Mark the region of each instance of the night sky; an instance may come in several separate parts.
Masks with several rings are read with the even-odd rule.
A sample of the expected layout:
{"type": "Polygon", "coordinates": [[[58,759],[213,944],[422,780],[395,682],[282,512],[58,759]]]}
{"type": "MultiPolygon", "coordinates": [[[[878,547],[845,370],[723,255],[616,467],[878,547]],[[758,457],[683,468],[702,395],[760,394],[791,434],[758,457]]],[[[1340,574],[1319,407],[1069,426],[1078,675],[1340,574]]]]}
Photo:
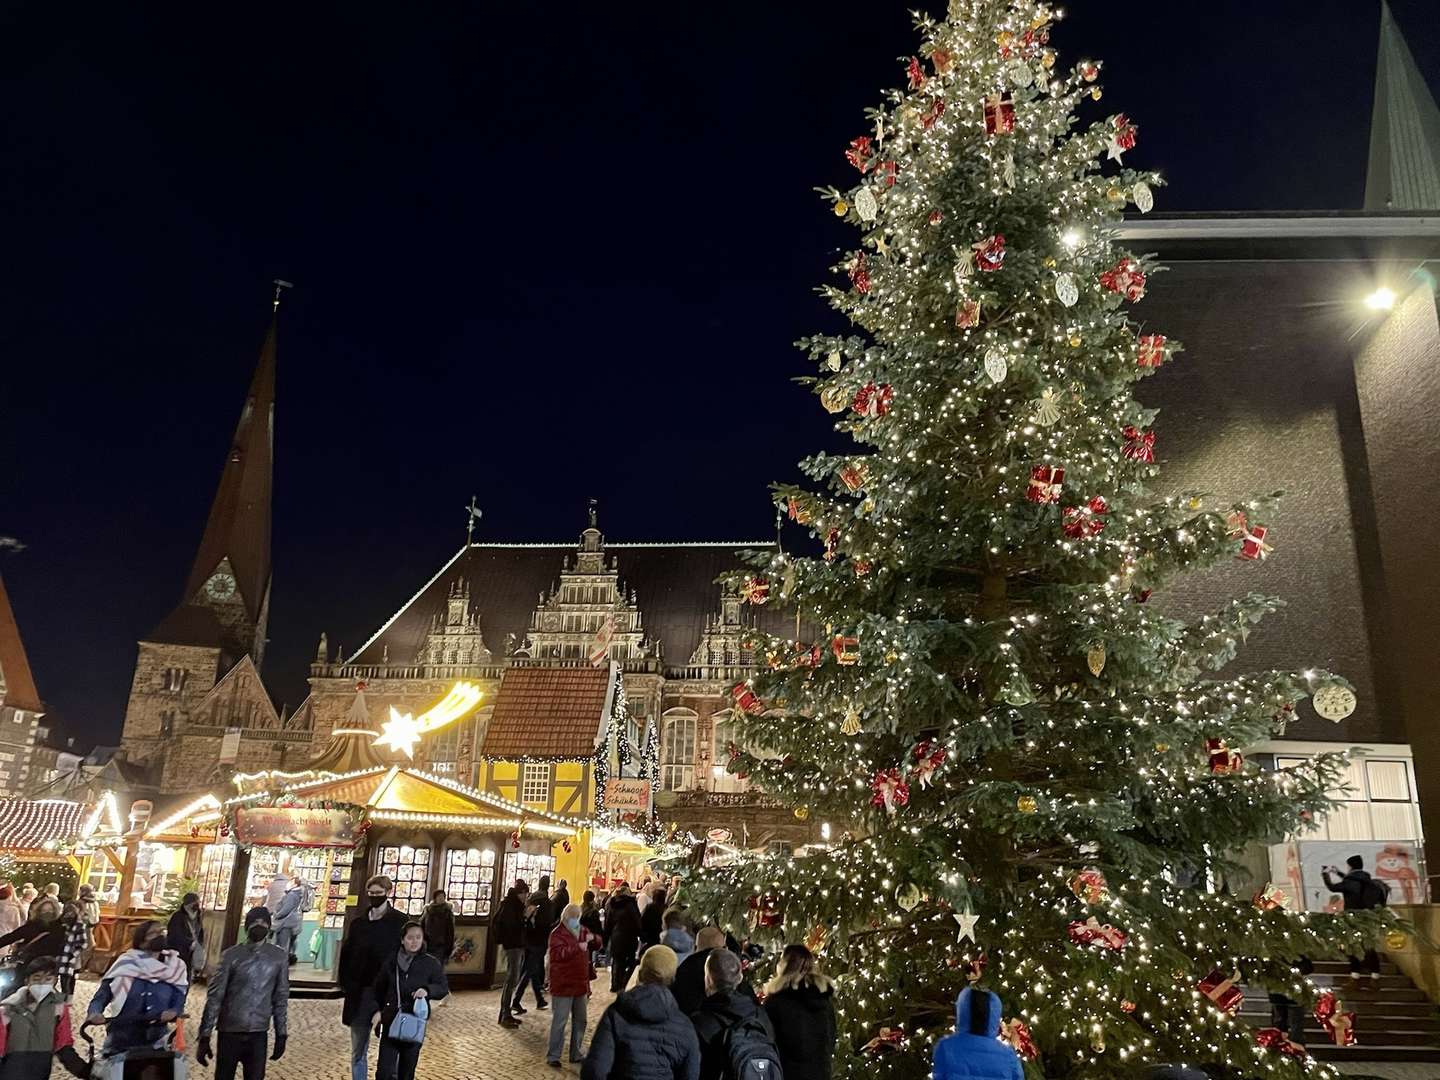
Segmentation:
{"type": "MultiPolygon", "coordinates": [[[[788,382],[807,368],[790,342],[836,323],[814,292],[838,248],[855,240],[811,188],[853,179],[841,151],[917,44],[904,3],[530,4],[68,5],[10,2],[0,16],[0,288],[7,330],[0,379],[0,528],[28,546],[0,561],[40,688],[65,732],[84,744],[118,740],[137,641],[178,601],[269,315],[270,279],[294,281],[280,318],[271,650],[265,673],[278,702],[298,706],[318,633],[352,651],[460,546],[470,494],[484,507],[480,539],[571,539],[595,496],[610,539],[747,539],[771,533],[770,479],[793,477],[795,459],[835,437],[806,391],[788,382]]],[[[1141,125],[1133,163],[1169,174],[1159,210],[1358,208],[1362,197],[1379,10],[1370,0],[1116,4],[1083,0],[1053,34],[1063,63],[1091,54],[1108,62],[1099,116],[1124,109],[1141,125]]],[[[1440,31],[1423,0],[1391,3],[1423,68],[1440,84],[1440,31]]]]}

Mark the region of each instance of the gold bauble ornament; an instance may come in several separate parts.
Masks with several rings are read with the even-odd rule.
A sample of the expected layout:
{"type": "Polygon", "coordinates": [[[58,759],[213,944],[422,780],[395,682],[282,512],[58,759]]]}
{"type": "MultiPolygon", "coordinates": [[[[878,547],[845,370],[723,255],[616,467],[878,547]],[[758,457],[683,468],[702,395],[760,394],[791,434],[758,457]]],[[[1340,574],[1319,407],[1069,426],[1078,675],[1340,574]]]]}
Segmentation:
{"type": "Polygon", "coordinates": [[[1047,8],[1040,8],[1030,23],[1030,29],[1037,30],[1045,26],[1051,19],[1051,14],[1047,8]]]}
{"type": "Polygon", "coordinates": [[[1409,943],[1408,937],[1403,931],[1393,930],[1386,934],[1385,941],[1387,948],[1393,951],[1398,951],[1404,949],[1409,943]]]}
{"type": "Polygon", "coordinates": [[[1099,677],[1103,671],[1108,657],[1104,644],[1095,644],[1090,647],[1087,653],[1087,665],[1092,675],[1099,677]]]}
{"type": "Polygon", "coordinates": [[[884,657],[884,659],[886,664],[893,664],[898,658],[898,653],[893,650],[888,650],[884,657]]]}
{"type": "Polygon", "coordinates": [[[793,814],[796,819],[803,822],[808,820],[811,812],[808,806],[800,805],[793,808],[793,814]]]}
{"type": "Polygon", "coordinates": [[[851,392],[845,388],[835,383],[831,383],[821,391],[820,398],[823,407],[830,413],[835,414],[844,411],[849,405],[852,398],[851,392]]]}
{"type": "Polygon", "coordinates": [[[1023,814],[1034,814],[1038,812],[1038,801],[1032,796],[1022,796],[1017,799],[1017,810],[1023,814]]]}
{"type": "Polygon", "coordinates": [[[1055,268],[1057,265],[1057,261],[1052,257],[1046,257],[1043,261],[1043,265],[1047,268],[1055,268]]]}
{"type": "Polygon", "coordinates": [[[1165,753],[1169,751],[1170,747],[1167,743],[1160,742],[1155,744],[1155,749],[1157,753],[1165,753]]]}
{"type": "Polygon", "coordinates": [[[1092,87],[1090,91],[1090,96],[1092,100],[1098,101],[1102,98],[1103,94],[1100,87],[1092,87]]]}
{"type": "Polygon", "coordinates": [[[837,217],[844,217],[848,213],[849,207],[847,203],[843,200],[837,200],[834,205],[833,210],[837,217]]]}
{"type": "Polygon", "coordinates": [[[1193,510],[1199,510],[1203,504],[1202,499],[1197,496],[1193,496],[1188,499],[1187,504],[1188,509],[1193,510]]]}
{"type": "Polygon", "coordinates": [[[1107,197],[1110,202],[1118,204],[1126,202],[1126,195],[1117,187],[1112,186],[1107,191],[1107,197]]]}
{"type": "Polygon", "coordinates": [[[1082,344],[1082,340],[1079,334],[1071,334],[1068,340],[1068,344],[1073,348],[1077,348],[1082,344]]]}
{"type": "Polygon", "coordinates": [[[1047,70],[1053,68],[1056,61],[1056,54],[1050,50],[1046,50],[1041,57],[1041,64],[1047,70]]]}

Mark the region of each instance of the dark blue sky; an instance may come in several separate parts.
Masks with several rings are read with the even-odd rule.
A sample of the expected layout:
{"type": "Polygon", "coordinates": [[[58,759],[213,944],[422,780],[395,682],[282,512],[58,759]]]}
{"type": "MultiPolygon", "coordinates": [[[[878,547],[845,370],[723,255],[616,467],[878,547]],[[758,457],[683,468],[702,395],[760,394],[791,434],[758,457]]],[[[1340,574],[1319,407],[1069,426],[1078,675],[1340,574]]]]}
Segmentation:
{"type": "MultiPolygon", "coordinates": [[[[769,534],[768,483],[829,435],[825,417],[789,379],[804,367],[789,343],[833,322],[814,294],[837,247],[853,240],[810,189],[851,179],[841,151],[916,44],[904,3],[542,4],[67,5],[20,0],[0,10],[0,288],[7,330],[0,377],[0,531],[29,545],[0,559],[43,696],[83,742],[118,738],[137,639],[178,600],[267,318],[270,279],[293,280],[280,331],[272,644],[266,671],[277,698],[295,707],[318,632],[352,649],[462,543],[465,500],[479,496],[487,539],[567,539],[581,528],[586,497],[602,499],[602,522],[613,539],[731,539],[769,534]]],[[[1363,0],[1115,5],[1082,0],[1053,35],[1064,61],[1095,54],[1108,62],[1101,113],[1124,109],[1142,125],[1134,163],[1170,174],[1160,210],[1355,208],[1361,203],[1379,5],[1363,0]]],[[[1421,0],[1392,4],[1425,70],[1440,81],[1440,35],[1421,0]]]]}

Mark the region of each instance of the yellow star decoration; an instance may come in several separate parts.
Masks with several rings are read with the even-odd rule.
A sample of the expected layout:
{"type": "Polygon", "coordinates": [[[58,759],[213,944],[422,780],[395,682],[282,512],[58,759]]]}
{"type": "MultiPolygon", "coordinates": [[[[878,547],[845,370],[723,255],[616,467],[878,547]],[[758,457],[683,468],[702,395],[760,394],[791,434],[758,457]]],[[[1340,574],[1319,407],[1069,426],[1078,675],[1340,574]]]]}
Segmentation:
{"type": "Polygon", "coordinates": [[[415,756],[412,751],[424,735],[447,725],[467,715],[479,704],[482,694],[478,687],[470,683],[457,682],[442,700],[416,718],[407,713],[402,715],[392,704],[389,720],[382,723],[382,733],[375,739],[375,745],[386,747],[411,759],[415,756]]]}

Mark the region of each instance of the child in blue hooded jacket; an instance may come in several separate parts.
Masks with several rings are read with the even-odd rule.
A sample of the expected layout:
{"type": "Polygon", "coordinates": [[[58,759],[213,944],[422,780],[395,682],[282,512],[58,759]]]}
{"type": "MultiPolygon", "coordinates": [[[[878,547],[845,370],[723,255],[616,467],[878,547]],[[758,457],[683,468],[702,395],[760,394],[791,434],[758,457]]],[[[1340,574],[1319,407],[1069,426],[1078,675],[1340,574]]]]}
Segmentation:
{"type": "Polygon", "coordinates": [[[1019,1057],[1010,1046],[998,1039],[1001,1022],[1001,1003],[998,996],[988,991],[967,987],[956,1000],[956,1032],[942,1039],[935,1047],[932,1080],[1023,1080],[1023,1072],[1019,1057]]]}

